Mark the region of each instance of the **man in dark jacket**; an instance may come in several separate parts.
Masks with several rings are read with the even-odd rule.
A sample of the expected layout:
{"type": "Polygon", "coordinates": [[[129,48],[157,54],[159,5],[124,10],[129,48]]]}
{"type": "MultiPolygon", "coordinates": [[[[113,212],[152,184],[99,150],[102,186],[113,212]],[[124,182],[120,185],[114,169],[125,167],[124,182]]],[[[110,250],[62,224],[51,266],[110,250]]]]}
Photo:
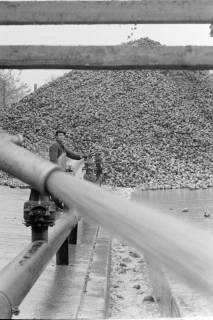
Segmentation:
{"type": "MultiPolygon", "coordinates": [[[[66,168],[66,156],[70,158],[71,159],[79,160],[87,157],[82,155],[74,153],[70,150],[64,145],[65,141],[65,137],[66,133],[62,130],[57,130],[55,134],[55,137],[56,141],[50,146],[49,151],[49,157],[52,162],[56,163],[61,166],[64,170],[65,172],[66,168]]],[[[52,197],[56,204],[58,208],[63,209],[64,207],[63,203],[59,200],[52,197]]]]}
{"type": "Polygon", "coordinates": [[[65,171],[66,165],[66,156],[71,159],[79,160],[85,158],[85,156],[75,153],[70,150],[64,145],[65,141],[65,137],[66,133],[65,132],[61,130],[57,130],[55,134],[56,141],[50,146],[49,151],[49,155],[50,161],[51,161],[60,165],[65,171]]]}

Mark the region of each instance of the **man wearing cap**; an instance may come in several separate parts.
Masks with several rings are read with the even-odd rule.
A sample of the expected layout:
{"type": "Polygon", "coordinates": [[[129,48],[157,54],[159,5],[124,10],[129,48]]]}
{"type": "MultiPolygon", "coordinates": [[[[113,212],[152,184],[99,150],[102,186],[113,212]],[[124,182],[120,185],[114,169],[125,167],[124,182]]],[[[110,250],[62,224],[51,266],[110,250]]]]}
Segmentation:
{"type": "MultiPolygon", "coordinates": [[[[65,172],[66,168],[66,156],[71,159],[78,160],[82,160],[80,159],[88,158],[84,155],[81,155],[73,152],[70,150],[64,145],[66,132],[62,130],[57,130],[55,134],[55,137],[56,141],[50,146],[49,151],[49,157],[52,162],[56,163],[64,169],[65,172]]],[[[63,209],[63,205],[61,201],[57,199],[53,198],[56,204],[59,208],[63,209]]]]}
{"type": "Polygon", "coordinates": [[[49,155],[50,161],[51,161],[58,164],[65,170],[66,166],[66,156],[71,159],[79,160],[84,158],[87,157],[73,152],[70,150],[64,145],[65,141],[65,137],[66,133],[62,130],[57,130],[55,134],[55,137],[56,141],[50,146],[49,151],[49,155]]]}

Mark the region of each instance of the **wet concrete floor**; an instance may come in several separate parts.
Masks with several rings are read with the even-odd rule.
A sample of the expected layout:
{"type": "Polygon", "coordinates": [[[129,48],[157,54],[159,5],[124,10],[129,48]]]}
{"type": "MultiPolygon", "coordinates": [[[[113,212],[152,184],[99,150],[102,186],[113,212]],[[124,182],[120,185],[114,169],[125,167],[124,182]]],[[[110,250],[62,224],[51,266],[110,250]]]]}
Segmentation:
{"type": "Polygon", "coordinates": [[[203,228],[209,232],[213,233],[213,187],[208,189],[200,189],[196,190],[182,189],[160,190],[152,191],[142,191],[140,194],[140,200],[146,201],[155,207],[164,211],[169,212],[169,214],[174,215],[179,218],[183,220],[187,220],[198,225],[203,228]],[[203,216],[206,209],[211,215],[207,218],[203,216]]]}
{"type": "MultiPolygon", "coordinates": [[[[101,229],[92,223],[86,223],[82,218],[79,223],[77,245],[70,245],[70,261],[69,266],[56,266],[54,257],[49,264],[21,304],[19,316],[14,316],[15,319],[68,319],[77,318],[83,316],[102,318],[105,311],[105,294],[104,290],[107,286],[106,282],[107,252],[110,244],[108,235],[101,229]],[[91,279],[90,287],[95,285],[98,277],[99,281],[99,297],[94,297],[95,291],[89,288],[88,281],[89,275],[91,279]],[[97,309],[93,311],[91,305],[94,307],[94,300],[95,298],[97,309]]],[[[28,200],[30,190],[14,189],[0,187],[0,270],[29,244],[31,236],[30,232],[30,228],[26,228],[23,224],[23,203],[28,200]]]]}

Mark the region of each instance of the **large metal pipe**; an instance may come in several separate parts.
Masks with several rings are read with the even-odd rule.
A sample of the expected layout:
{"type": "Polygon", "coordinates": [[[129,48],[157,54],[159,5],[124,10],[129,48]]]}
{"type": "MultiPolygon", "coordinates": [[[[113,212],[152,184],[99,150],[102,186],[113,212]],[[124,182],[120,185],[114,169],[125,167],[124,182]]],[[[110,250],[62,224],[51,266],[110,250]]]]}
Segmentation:
{"type": "Polygon", "coordinates": [[[1,149],[0,158],[0,169],[1,169],[25,182],[38,191],[43,194],[45,193],[45,183],[46,179],[51,172],[55,170],[62,170],[59,166],[35,155],[22,147],[15,145],[21,143],[21,135],[11,136],[5,133],[0,133],[0,151],[1,149]]]}
{"type": "Polygon", "coordinates": [[[10,319],[12,316],[13,310],[17,308],[40,275],[44,268],[45,268],[49,261],[57,251],[68,236],[70,232],[77,222],[77,217],[73,214],[73,210],[65,213],[56,221],[56,225],[50,231],[48,242],[44,241],[35,241],[31,244],[13,260],[0,271],[0,319],[10,319]]]}
{"type": "Polygon", "coordinates": [[[68,207],[73,203],[82,217],[91,219],[104,227],[117,237],[121,237],[127,241],[140,251],[150,256],[160,264],[162,264],[182,280],[186,283],[202,291],[208,298],[212,299],[213,293],[213,254],[212,250],[213,236],[207,233],[202,229],[150,207],[144,203],[137,204],[109,193],[89,182],[76,179],[68,176],[64,173],[55,171],[48,178],[46,182],[46,186],[50,193],[62,200],[68,207]]]}
{"type": "Polygon", "coordinates": [[[174,273],[180,277],[184,282],[197,288],[204,293],[208,297],[212,298],[213,294],[213,253],[212,248],[213,236],[194,226],[156,210],[142,203],[138,205],[127,200],[119,198],[86,181],[79,180],[58,170],[51,170],[51,164],[18,147],[11,144],[8,151],[4,143],[0,142],[0,167],[16,176],[27,183],[31,183],[40,191],[46,189],[55,197],[61,200],[69,207],[74,204],[80,214],[86,218],[90,218],[97,223],[108,229],[112,233],[123,238],[138,249],[163,264],[174,273]],[[36,175],[32,168],[41,174],[36,175]],[[50,174],[46,174],[50,168],[50,174]],[[2,160],[7,159],[7,163],[2,160]]]}
{"type": "Polygon", "coordinates": [[[9,300],[2,291],[1,293],[0,291],[0,319],[11,319],[13,314],[13,309],[11,304],[9,300]],[[1,316],[2,314],[3,318],[1,316]]]}
{"type": "Polygon", "coordinates": [[[0,139],[5,142],[11,142],[15,144],[20,145],[23,143],[23,139],[24,140],[22,135],[20,134],[15,135],[11,135],[9,134],[0,127],[0,139]]]}

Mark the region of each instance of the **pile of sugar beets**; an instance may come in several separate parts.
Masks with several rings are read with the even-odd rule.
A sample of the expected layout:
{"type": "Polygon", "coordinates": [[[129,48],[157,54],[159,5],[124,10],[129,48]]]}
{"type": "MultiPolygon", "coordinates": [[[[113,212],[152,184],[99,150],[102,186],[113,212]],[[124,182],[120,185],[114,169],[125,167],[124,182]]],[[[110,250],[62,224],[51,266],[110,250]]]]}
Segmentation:
{"type": "MultiPolygon", "coordinates": [[[[207,81],[208,75],[205,71],[176,71],[166,70],[152,71],[148,70],[136,71],[83,71],[73,70],[63,76],[41,87],[35,92],[25,97],[18,103],[7,108],[1,115],[2,127],[13,133],[23,133],[25,137],[25,147],[34,152],[44,157],[48,157],[48,147],[53,140],[55,129],[62,128],[67,131],[67,143],[74,151],[94,155],[99,151],[102,155],[104,162],[104,183],[122,187],[139,187],[143,189],[181,188],[186,187],[191,189],[206,188],[213,185],[213,90],[207,81]]],[[[160,46],[160,44],[147,38],[143,38],[125,45],[148,47],[160,46]]],[[[20,182],[2,173],[0,173],[0,183],[12,186],[24,186],[20,182]]]]}

